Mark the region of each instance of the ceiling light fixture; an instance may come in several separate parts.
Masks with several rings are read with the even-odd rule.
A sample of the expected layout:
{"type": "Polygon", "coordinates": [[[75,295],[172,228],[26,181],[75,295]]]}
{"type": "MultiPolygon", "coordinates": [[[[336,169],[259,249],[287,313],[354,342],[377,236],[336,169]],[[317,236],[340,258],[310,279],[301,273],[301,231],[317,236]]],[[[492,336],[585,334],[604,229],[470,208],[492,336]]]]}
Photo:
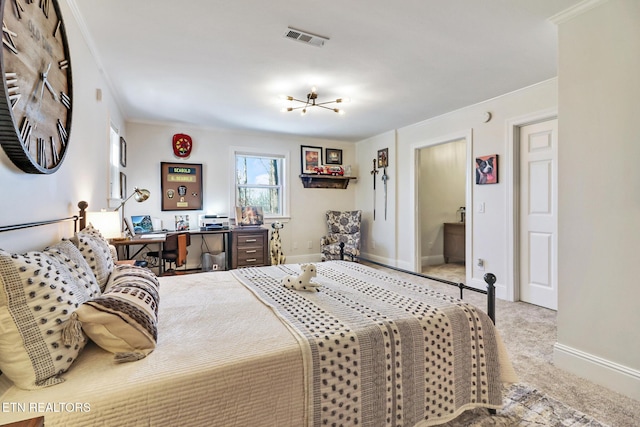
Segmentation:
{"type": "Polygon", "coordinates": [[[328,106],[328,104],[337,104],[349,102],[349,98],[339,98],[335,100],[318,103],[317,101],[318,95],[314,86],[306,96],[306,100],[297,99],[291,96],[280,96],[285,100],[293,102],[297,102],[303,104],[302,106],[294,107],[285,107],[280,111],[287,112],[297,110],[301,110],[301,114],[305,115],[310,107],[318,107],[333,111],[339,114],[344,114],[344,110],[340,109],[336,107],[328,106]]]}

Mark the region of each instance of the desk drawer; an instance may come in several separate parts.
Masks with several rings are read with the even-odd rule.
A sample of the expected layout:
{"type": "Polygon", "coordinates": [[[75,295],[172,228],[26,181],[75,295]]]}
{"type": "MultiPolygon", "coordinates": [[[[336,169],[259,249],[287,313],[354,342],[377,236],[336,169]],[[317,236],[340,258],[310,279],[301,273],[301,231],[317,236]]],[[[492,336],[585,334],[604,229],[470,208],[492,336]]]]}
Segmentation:
{"type": "Polygon", "coordinates": [[[231,268],[236,268],[254,266],[260,266],[269,265],[270,261],[268,250],[268,229],[260,228],[249,229],[234,229],[232,233],[232,259],[231,268]]]}
{"type": "Polygon", "coordinates": [[[237,237],[237,245],[239,249],[247,247],[253,247],[262,248],[265,244],[264,240],[264,236],[261,234],[239,234],[237,237]]]}
{"type": "Polygon", "coordinates": [[[264,256],[262,249],[248,249],[244,250],[238,249],[237,255],[238,257],[237,262],[239,266],[260,265],[264,265],[265,261],[264,256]]]}

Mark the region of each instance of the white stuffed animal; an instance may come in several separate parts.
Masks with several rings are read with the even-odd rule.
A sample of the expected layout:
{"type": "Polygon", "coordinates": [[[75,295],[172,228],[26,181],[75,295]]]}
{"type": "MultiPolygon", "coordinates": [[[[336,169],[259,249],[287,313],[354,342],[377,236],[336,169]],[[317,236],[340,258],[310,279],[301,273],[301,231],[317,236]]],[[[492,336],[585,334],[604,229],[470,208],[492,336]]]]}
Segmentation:
{"type": "Polygon", "coordinates": [[[314,264],[301,264],[302,274],[298,276],[289,275],[284,277],[282,281],[283,286],[295,290],[314,292],[318,292],[318,287],[322,286],[319,284],[309,282],[312,277],[316,277],[316,268],[314,264]]]}

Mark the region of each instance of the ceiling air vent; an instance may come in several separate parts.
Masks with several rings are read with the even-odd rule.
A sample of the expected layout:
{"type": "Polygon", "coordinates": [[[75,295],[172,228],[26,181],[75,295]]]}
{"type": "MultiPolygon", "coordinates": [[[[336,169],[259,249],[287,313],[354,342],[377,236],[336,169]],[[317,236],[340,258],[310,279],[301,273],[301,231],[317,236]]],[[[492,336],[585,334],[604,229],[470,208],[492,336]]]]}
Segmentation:
{"type": "Polygon", "coordinates": [[[318,47],[322,47],[329,38],[317,35],[289,27],[285,33],[283,37],[293,40],[297,41],[314,46],[318,47]]]}

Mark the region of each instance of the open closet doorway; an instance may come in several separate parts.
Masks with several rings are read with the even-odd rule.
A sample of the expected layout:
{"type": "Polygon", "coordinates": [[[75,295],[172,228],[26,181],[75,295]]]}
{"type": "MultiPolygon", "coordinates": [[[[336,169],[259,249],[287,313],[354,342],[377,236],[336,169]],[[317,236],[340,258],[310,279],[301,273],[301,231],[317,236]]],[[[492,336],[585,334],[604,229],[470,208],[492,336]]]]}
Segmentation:
{"type": "Polygon", "coordinates": [[[420,260],[423,273],[448,280],[466,283],[466,251],[467,232],[466,228],[468,150],[466,137],[421,147],[417,153],[419,172],[417,186],[418,190],[419,234],[420,260]]]}

